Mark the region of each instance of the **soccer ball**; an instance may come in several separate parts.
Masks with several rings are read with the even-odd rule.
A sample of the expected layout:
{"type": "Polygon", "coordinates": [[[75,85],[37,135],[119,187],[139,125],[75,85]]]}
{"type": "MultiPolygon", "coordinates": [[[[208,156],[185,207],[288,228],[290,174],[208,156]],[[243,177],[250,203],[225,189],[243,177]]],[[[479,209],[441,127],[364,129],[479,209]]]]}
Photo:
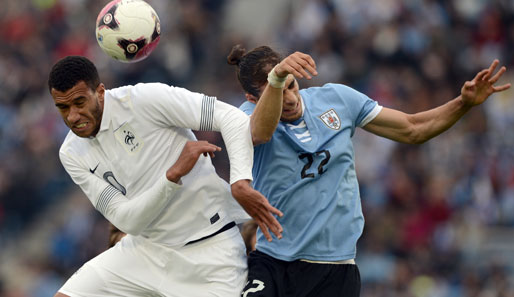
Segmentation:
{"type": "Polygon", "coordinates": [[[147,2],[140,0],[113,0],[104,7],[99,14],[96,23],[96,38],[102,50],[111,57],[121,62],[130,63],[136,62],[144,59],[155,49],[159,42],[160,38],[160,21],[154,9],[147,2]]]}

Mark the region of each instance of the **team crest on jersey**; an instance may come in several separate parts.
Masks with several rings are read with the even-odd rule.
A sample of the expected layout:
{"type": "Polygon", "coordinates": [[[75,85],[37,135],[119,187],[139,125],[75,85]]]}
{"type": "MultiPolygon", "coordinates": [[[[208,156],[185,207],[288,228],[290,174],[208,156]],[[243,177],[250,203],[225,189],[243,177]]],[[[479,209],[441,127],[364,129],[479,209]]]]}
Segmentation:
{"type": "Polygon", "coordinates": [[[335,130],[339,130],[341,126],[341,123],[339,118],[337,114],[334,109],[331,109],[327,111],[320,115],[320,119],[330,128],[335,130]]]}
{"type": "Polygon", "coordinates": [[[126,151],[130,154],[136,153],[142,148],[143,144],[142,140],[136,136],[135,131],[128,123],[126,123],[116,129],[114,133],[117,139],[122,145],[126,151]]]}

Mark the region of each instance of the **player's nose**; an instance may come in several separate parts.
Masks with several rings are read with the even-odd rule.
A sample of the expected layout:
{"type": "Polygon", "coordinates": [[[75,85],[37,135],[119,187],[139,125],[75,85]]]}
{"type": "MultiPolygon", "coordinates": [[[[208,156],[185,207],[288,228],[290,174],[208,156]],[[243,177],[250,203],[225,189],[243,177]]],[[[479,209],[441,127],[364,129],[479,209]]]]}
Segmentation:
{"type": "Polygon", "coordinates": [[[74,107],[71,107],[69,112],[67,116],[67,121],[72,124],[78,122],[80,118],[80,114],[78,109],[74,107]]]}
{"type": "Polygon", "coordinates": [[[293,96],[292,96],[285,94],[283,98],[283,105],[286,106],[295,106],[296,104],[296,98],[293,96]]]}

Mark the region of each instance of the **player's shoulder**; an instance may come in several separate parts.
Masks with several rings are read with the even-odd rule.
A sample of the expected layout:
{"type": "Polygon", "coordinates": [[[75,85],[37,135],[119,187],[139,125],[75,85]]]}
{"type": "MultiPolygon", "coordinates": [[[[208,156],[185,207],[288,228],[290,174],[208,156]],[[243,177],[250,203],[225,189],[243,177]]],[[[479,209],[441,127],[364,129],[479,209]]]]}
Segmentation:
{"type": "Polygon", "coordinates": [[[251,114],[255,108],[256,104],[249,101],[246,101],[242,103],[239,108],[241,110],[248,114],[251,114]]]}
{"type": "Polygon", "coordinates": [[[133,105],[151,105],[157,102],[171,98],[182,100],[193,97],[205,97],[203,93],[194,92],[182,87],[170,85],[159,82],[151,82],[149,83],[141,83],[119,87],[108,91],[109,96],[113,98],[115,102],[124,103],[129,102],[133,105]]]}
{"type": "Polygon", "coordinates": [[[311,87],[304,89],[300,90],[303,92],[316,94],[321,93],[338,92],[336,93],[347,92],[356,92],[356,90],[346,85],[337,83],[328,83],[321,86],[311,87]]]}
{"type": "Polygon", "coordinates": [[[307,101],[316,101],[316,104],[319,104],[319,98],[323,98],[323,102],[350,102],[355,101],[355,99],[365,98],[362,93],[353,88],[343,84],[335,83],[328,83],[320,87],[312,87],[305,89],[301,90],[300,94],[301,94],[303,99],[307,101]]]}
{"type": "Polygon", "coordinates": [[[138,83],[134,85],[126,85],[113,88],[106,90],[106,93],[115,100],[122,100],[127,97],[137,97],[137,95],[148,94],[148,93],[157,92],[171,88],[171,89],[175,89],[175,87],[163,83],[157,82],[152,82],[150,83],[138,83]]]}
{"type": "Polygon", "coordinates": [[[135,87],[132,85],[123,85],[125,86],[121,86],[109,89],[106,90],[106,95],[115,100],[119,100],[129,95],[133,89],[135,87]]]}
{"type": "Polygon", "coordinates": [[[150,103],[152,98],[163,96],[159,94],[159,90],[166,87],[166,85],[159,83],[139,83],[135,85],[126,85],[106,90],[105,100],[104,102],[106,111],[111,113],[115,116],[126,111],[133,110],[134,106],[146,105],[150,103]]]}
{"type": "Polygon", "coordinates": [[[109,100],[118,101],[123,101],[127,99],[125,98],[129,98],[134,97],[134,93],[136,93],[140,91],[148,89],[152,89],[152,85],[151,87],[150,84],[146,83],[139,83],[135,85],[126,85],[113,88],[106,90],[106,95],[108,96],[109,100]]]}
{"type": "Polygon", "coordinates": [[[134,93],[139,93],[139,92],[147,94],[158,93],[164,92],[171,93],[181,94],[183,93],[187,94],[196,93],[189,90],[183,87],[167,84],[159,82],[149,82],[147,83],[139,83],[131,87],[131,91],[134,93]]]}

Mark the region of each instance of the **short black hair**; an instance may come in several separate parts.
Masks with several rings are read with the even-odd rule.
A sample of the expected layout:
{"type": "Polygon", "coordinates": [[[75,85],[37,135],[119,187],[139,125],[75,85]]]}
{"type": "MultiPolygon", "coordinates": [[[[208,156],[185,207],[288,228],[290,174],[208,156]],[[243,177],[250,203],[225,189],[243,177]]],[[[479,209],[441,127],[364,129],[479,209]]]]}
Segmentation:
{"type": "Polygon", "coordinates": [[[96,66],[88,59],[82,56],[68,56],[58,61],[52,68],[49,75],[48,84],[49,90],[51,93],[52,88],[60,92],[64,92],[70,89],[82,80],[94,91],[100,83],[100,80],[96,66]]]}

